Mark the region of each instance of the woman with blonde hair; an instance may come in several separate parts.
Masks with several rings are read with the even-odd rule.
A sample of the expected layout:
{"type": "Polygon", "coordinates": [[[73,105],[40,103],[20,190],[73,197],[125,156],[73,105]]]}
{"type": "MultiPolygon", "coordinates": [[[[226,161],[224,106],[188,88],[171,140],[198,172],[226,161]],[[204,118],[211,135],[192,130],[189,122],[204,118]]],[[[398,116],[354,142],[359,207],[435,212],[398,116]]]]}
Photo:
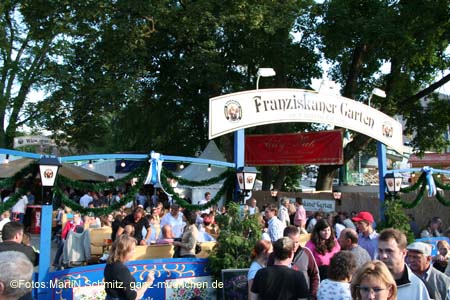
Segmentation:
{"type": "Polygon", "coordinates": [[[397,300],[397,288],[395,280],[389,270],[383,262],[376,260],[368,262],[361,267],[353,278],[351,285],[351,292],[353,300],[366,300],[370,299],[385,300],[397,300]]]}
{"type": "Polygon", "coordinates": [[[251,254],[252,262],[247,275],[248,285],[248,296],[251,300],[251,290],[253,283],[254,278],[258,270],[266,267],[268,258],[273,249],[271,241],[263,240],[259,240],[255,245],[253,249],[251,254]]]}
{"type": "Polygon", "coordinates": [[[124,234],[118,237],[113,243],[111,249],[104,271],[105,290],[107,295],[105,300],[132,300],[141,299],[144,295],[145,291],[151,286],[154,280],[154,271],[149,272],[145,282],[141,284],[136,284],[135,280],[128,268],[124,263],[128,262],[134,254],[136,243],[136,239],[128,235],[124,234]]]}

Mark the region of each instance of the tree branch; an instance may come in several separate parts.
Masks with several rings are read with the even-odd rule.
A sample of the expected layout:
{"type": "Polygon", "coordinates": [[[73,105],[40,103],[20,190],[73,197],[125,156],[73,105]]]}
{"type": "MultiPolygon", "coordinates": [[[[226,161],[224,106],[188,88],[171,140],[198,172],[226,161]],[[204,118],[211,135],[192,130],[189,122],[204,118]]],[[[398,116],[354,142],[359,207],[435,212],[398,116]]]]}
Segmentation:
{"type": "Polygon", "coordinates": [[[445,76],[438,81],[432,84],[418,93],[412,96],[407,98],[405,101],[407,102],[411,102],[416,101],[430,94],[434,91],[439,88],[445,84],[450,81],[450,74],[449,74],[445,76]]]}

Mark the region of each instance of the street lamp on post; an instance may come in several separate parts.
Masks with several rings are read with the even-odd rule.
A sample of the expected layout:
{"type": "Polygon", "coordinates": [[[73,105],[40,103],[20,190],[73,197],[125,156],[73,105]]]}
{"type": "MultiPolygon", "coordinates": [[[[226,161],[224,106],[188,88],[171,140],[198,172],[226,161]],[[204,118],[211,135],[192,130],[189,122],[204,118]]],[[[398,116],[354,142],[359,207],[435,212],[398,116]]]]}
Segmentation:
{"type": "Polygon", "coordinates": [[[61,164],[57,158],[53,157],[44,157],[39,160],[39,164],[40,174],[42,186],[49,186],[53,187],[55,182],[56,177],[59,169],[61,166],[61,164]]]}
{"type": "Polygon", "coordinates": [[[257,72],[256,90],[260,89],[259,88],[259,81],[260,77],[272,77],[276,75],[276,73],[273,68],[259,68],[257,72]]]}
{"type": "Polygon", "coordinates": [[[333,198],[337,204],[337,205],[341,205],[342,192],[335,190],[337,191],[333,191],[333,198]]]}
{"type": "MultiPolygon", "coordinates": [[[[38,282],[48,282],[49,278],[50,262],[50,250],[48,246],[51,242],[52,214],[52,205],[44,200],[44,187],[48,186],[52,187],[54,186],[56,177],[61,166],[60,161],[55,157],[47,157],[43,156],[38,162],[40,173],[42,193],[42,200],[45,205],[42,206],[40,221],[40,229],[41,233],[40,240],[40,247],[41,251],[39,261],[38,282]]],[[[38,291],[38,299],[48,299],[50,295],[48,295],[48,289],[39,286],[38,291]]]]}
{"type": "Polygon", "coordinates": [[[274,189],[272,189],[270,193],[271,193],[271,196],[274,201],[277,201],[278,190],[274,189]]]}
{"type": "Polygon", "coordinates": [[[245,166],[247,167],[242,167],[237,169],[236,175],[239,186],[240,192],[241,190],[240,201],[242,205],[243,203],[245,198],[248,194],[248,192],[252,191],[254,187],[256,180],[257,171],[255,167],[251,167],[245,166]]]}
{"type": "Polygon", "coordinates": [[[403,177],[398,173],[387,173],[384,178],[385,183],[388,194],[393,198],[394,198],[396,194],[400,191],[402,183],[403,177]]]}
{"type": "Polygon", "coordinates": [[[45,204],[44,197],[44,187],[48,186],[53,187],[56,179],[57,174],[61,165],[61,164],[57,158],[53,157],[47,157],[43,156],[38,162],[39,166],[41,182],[42,190],[42,200],[45,204]]]}

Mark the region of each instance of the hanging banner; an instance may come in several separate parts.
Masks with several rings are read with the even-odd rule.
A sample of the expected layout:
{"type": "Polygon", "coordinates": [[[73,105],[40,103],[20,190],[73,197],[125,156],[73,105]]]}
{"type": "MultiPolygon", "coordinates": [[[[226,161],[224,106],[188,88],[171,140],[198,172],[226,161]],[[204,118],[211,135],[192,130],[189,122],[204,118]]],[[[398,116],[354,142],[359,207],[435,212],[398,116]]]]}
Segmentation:
{"type": "Polygon", "coordinates": [[[273,165],[305,165],[314,164],[319,165],[323,164],[328,165],[343,165],[342,130],[334,130],[328,131],[305,133],[285,134],[263,135],[247,135],[245,141],[245,161],[246,165],[260,165],[264,166],[273,165]]]}
{"type": "Polygon", "coordinates": [[[403,150],[403,140],[401,123],[374,108],[359,102],[344,97],[322,94],[316,92],[297,89],[262,89],[235,93],[211,98],[209,104],[209,140],[227,133],[233,132],[237,130],[267,124],[293,122],[300,122],[329,124],[356,131],[373,138],[390,147],[401,154],[403,150]]]}

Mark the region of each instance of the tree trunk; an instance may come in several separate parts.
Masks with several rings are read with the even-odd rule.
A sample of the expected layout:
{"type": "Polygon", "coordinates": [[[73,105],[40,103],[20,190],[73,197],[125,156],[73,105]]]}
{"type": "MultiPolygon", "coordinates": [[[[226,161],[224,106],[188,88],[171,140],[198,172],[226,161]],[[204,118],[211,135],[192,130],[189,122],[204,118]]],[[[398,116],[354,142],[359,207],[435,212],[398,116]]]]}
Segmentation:
{"type": "Polygon", "coordinates": [[[279,166],[278,169],[278,174],[277,179],[274,184],[274,189],[278,190],[278,191],[282,190],[286,175],[287,171],[287,166],[279,166]]]}
{"type": "Polygon", "coordinates": [[[316,191],[328,191],[332,190],[333,179],[334,179],[336,173],[340,166],[338,165],[323,165],[319,167],[319,170],[315,188],[316,188],[316,191]]]}
{"type": "Polygon", "coordinates": [[[262,190],[266,191],[270,190],[271,185],[273,176],[273,172],[271,167],[267,166],[264,166],[262,169],[262,179],[263,183],[262,186],[262,190]]]}
{"type": "MultiPolygon", "coordinates": [[[[349,71],[347,75],[347,79],[344,87],[343,88],[343,96],[353,99],[356,93],[359,74],[364,61],[364,56],[368,49],[368,46],[365,44],[356,45],[356,46],[353,52],[352,61],[349,71]]],[[[316,183],[316,191],[332,190],[332,186],[333,180],[337,170],[341,166],[335,165],[321,165],[318,171],[318,175],[316,183]]],[[[346,157],[344,148],[344,164],[353,156],[346,157]]],[[[345,148],[352,147],[351,143],[348,143],[345,148]]],[[[353,148],[350,152],[354,153],[353,148]]]]}

